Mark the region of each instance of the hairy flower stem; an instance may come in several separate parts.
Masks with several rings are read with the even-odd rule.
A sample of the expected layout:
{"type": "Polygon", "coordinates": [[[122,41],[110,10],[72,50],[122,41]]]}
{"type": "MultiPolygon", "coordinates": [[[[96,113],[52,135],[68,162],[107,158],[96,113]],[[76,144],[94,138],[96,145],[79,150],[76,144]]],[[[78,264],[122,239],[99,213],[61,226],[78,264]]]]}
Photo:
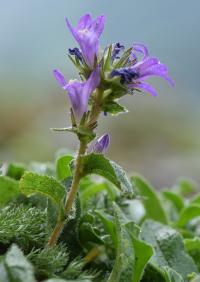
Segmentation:
{"type": "Polygon", "coordinates": [[[73,180],[71,186],[71,187],[66,198],[66,200],[64,212],[65,217],[61,220],[59,217],[57,223],[52,233],[48,242],[48,246],[50,247],[54,246],[57,242],[59,236],[64,226],[66,217],[69,213],[72,207],[77,193],[78,187],[81,177],[81,156],[84,155],[87,147],[87,144],[83,142],[80,142],[80,144],[79,151],[77,156],[75,170],[73,180]]]}
{"type": "MultiPolygon", "coordinates": [[[[72,207],[78,190],[79,183],[81,179],[82,175],[81,174],[81,156],[85,154],[87,147],[87,143],[82,141],[80,141],[80,145],[76,161],[75,170],[73,180],[71,186],[71,187],[66,198],[65,206],[64,211],[64,218],[60,218],[60,216],[59,216],[55,227],[52,233],[48,242],[48,246],[50,247],[54,246],[57,242],[59,236],[63,228],[65,223],[65,219],[68,215],[71,210],[72,207]]],[[[93,123],[93,122],[97,121],[99,115],[101,110],[101,106],[100,106],[102,95],[102,93],[98,88],[96,98],[93,105],[90,118],[89,124],[93,123]]]]}

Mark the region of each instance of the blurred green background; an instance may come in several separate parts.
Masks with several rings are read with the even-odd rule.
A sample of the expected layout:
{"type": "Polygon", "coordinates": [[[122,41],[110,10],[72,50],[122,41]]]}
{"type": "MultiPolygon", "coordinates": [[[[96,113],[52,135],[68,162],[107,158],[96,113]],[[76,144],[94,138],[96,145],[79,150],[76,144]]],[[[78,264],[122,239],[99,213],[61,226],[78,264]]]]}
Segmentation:
{"type": "Polygon", "coordinates": [[[80,16],[88,12],[95,16],[103,13],[106,17],[106,23],[105,30],[101,38],[101,44],[103,48],[111,42],[122,42],[128,47],[134,42],[143,42],[149,47],[151,54],[159,57],[163,63],[168,65],[171,77],[175,80],[176,86],[172,89],[165,82],[155,78],[151,81],[159,91],[160,95],[156,99],[147,94],[128,96],[121,101],[127,106],[130,112],[116,117],[101,117],[101,124],[98,133],[111,132],[111,144],[108,155],[130,172],[135,171],[143,174],[157,186],[171,185],[177,177],[185,176],[200,181],[200,152],[199,109],[200,97],[199,93],[200,39],[200,0],[189,1],[185,0],[174,1],[146,0],[137,1],[133,0],[117,1],[99,0],[70,0],[34,0],[4,1],[0,0],[0,36],[1,40],[0,51],[0,161],[27,161],[31,159],[38,161],[47,161],[52,159],[57,149],[61,147],[67,147],[72,150],[76,150],[77,144],[76,139],[68,134],[50,132],[49,127],[63,127],[69,125],[68,115],[69,105],[64,93],[57,84],[52,75],[52,69],[59,68],[66,74],[66,78],[75,78],[77,74],[67,58],[67,49],[76,45],[65,25],[64,20],[67,16],[74,25],[80,16]]]}

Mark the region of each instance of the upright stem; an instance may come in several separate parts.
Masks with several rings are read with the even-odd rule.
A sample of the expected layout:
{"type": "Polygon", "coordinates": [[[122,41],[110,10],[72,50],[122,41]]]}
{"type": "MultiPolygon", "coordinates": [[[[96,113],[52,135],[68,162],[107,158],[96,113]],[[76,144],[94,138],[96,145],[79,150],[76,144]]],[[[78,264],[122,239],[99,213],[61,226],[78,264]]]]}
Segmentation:
{"type": "MultiPolygon", "coordinates": [[[[87,146],[87,143],[80,141],[80,145],[77,157],[75,166],[75,170],[72,182],[71,187],[66,198],[66,200],[64,210],[64,218],[59,216],[55,227],[52,233],[48,242],[48,246],[54,246],[57,242],[59,236],[64,226],[66,217],[69,213],[73,205],[77,192],[80,180],[82,176],[81,175],[81,169],[82,171],[81,164],[81,156],[85,154],[87,146]]],[[[101,107],[102,91],[99,89],[97,89],[97,93],[91,112],[89,123],[90,124],[97,121],[99,115],[101,111],[101,107]]]]}
{"type": "MultiPolygon", "coordinates": [[[[81,177],[81,156],[84,155],[87,147],[87,144],[82,142],[80,142],[79,152],[78,153],[76,161],[75,170],[73,179],[70,190],[66,198],[65,207],[64,211],[65,217],[68,215],[71,209],[77,193],[78,187],[81,177]]],[[[58,218],[57,223],[52,233],[48,242],[48,247],[53,246],[55,245],[62,230],[65,222],[65,218],[63,219],[58,218]]]]}

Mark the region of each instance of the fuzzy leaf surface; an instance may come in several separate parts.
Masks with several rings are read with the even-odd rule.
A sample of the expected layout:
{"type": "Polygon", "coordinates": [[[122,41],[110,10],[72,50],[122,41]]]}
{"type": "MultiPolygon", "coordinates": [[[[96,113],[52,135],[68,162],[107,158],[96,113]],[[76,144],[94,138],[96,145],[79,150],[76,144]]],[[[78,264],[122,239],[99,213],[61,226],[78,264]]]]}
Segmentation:
{"type": "Polygon", "coordinates": [[[26,172],[23,176],[20,181],[20,188],[21,192],[28,196],[32,194],[37,193],[41,194],[51,199],[59,206],[65,194],[65,187],[54,178],[52,177],[40,175],[30,172],[26,172]]]}
{"type": "Polygon", "coordinates": [[[86,156],[82,157],[82,161],[83,169],[82,174],[83,172],[83,176],[90,174],[95,174],[100,175],[105,178],[109,180],[111,182],[123,192],[126,194],[133,195],[133,189],[132,185],[127,176],[125,172],[122,168],[112,161],[108,159],[101,154],[95,154],[93,153],[86,156]]]}
{"type": "Polygon", "coordinates": [[[168,266],[174,270],[183,277],[184,281],[186,281],[187,276],[193,272],[198,272],[197,268],[192,258],[185,252],[184,247],[183,240],[180,234],[174,229],[170,227],[154,221],[152,220],[146,220],[142,226],[141,234],[141,238],[153,246],[155,253],[151,260],[152,263],[159,267],[164,267],[168,266]]]}

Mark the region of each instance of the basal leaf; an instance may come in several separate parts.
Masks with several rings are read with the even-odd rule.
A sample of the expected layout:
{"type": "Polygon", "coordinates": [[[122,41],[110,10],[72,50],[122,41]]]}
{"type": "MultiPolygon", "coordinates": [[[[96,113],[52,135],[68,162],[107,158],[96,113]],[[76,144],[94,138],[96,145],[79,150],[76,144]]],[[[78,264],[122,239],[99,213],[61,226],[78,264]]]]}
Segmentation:
{"type": "Polygon", "coordinates": [[[113,243],[114,248],[117,248],[117,243],[118,245],[117,241],[118,243],[117,235],[114,222],[113,221],[113,217],[112,217],[109,215],[100,210],[95,210],[95,214],[99,217],[102,223],[104,228],[108,234],[109,234],[111,239],[113,243]]]}
{"type": "Polygon", "coordinates": [[[196,238],[189,239],[185,239],[184,241],[184,245],[186,250],[190,255],[191,256],[192,256],[198,267],[198,268],[200,272],[200,238],[198,237],[194,237],[196,238]]]}
{"type": "Polygon", "coordinates": [[[120,223],[120,216],[117,208],[115,214],[115,221],[117,240],[117,250],[116,257],[113,269],[109,277],[108,282],[116,282],[133,281],[134,270],[135,258],[135,252],[133,244],[132,239],[128,231],[126,230],[125,226],[120,223]]]}
{"type": "Polygon", "coordinates": [[[106,158],[101,154],[95,154],[93,153],[82,157],[82,162],[83,168],[82,172],[83,176],[90,174],[95,174],[100,175],[105,178],[107,179],[118,187],[123,192],[132,196],[133,194],[133,188],[124,170],[119,166],[113,162],[106,158]]]}
{"type": "Polygon", "coordinates": [[[20,193],[18,181],[15,180],[10,178],[11,177],[4,176],[0,176],[0,205],[4,205],[5,204],[11,200],[17,197],[20,193]]]}
{"type": "Polygon", "coordinates": [[[7,272],[8,272],[9,282],[32,282],[36,282],[34,275],[33,267],[28,261],[25,257],[22,252],[17,246],[18,245],[12,245],[11,249],[10,249],[6,255],[5,260],[5,264],[7,272]]]}
{"type": "Polygon", "coordinates": [[[152,256],[153,254],[153,250],[151,246],[145,242],[141,240],[137,239],[132,236],[133,243],[135,252],[135,257],[134,276],[132,281],[130,282],[136,282],[140,281],[143,275],[144,269],[145,269],[146,265],[152,256]]]}
{"type": "Polygon", "coordinates": [[[58,158],[57,157],[56,164],[56,172],[58,180],[62,180],[70,176],[71,176],[71,172],[70,167],[69,165],[73,158],[73,157],[69,155],[66,155],[62,156],[58,158]]]}
{"type": "Polygon", "coordinates": [[[150,262],[154,264],[158,267],[169,267],[176,271],[177,273],[181,275],[186,282],[187,276],[193,272],[198,272],[197,268],[192,258],[185,252],[184,248],[183,239],[179,233],[174,229],[170,227],[154,221],[150,220],[146,220],[142,226],[141,234],[141,238],[153,246],[155,252],[150,262]]]}
{"type": "Polygon", "coordinates": [[[166,190],[167,191],[163,191],[162,193],[167,200],[171,202],[176,209],[176,210],[180,212],[184,207],[184,202],[182,198],[180,198],[182,197],[173,192],[166,190]]]}
{"type": "Polygon", "coordinates": [[[163,270],[166,281],[167,282],[184,282],[183,278],[174,270],[173,269],[168,267],[164,267],[163,270]]]}
{"type": "Polygon", "coordinates": [[[9,163],[6,170],[6,176],[7,176],[14,179],[19,180],[22,176],[25,171],[25,168],[23,164],[11,163],[9,163]]]}
{"type": "Polygon", "coordinates": [[[186,207],[181,211],[180,216],[177,222],[176,221],[176,226],[178,227],[182,227],[186,225],[189,221],[196,217],[200,216],[200,205],[195,204],[191,204],[187,207],[186,207]]]}
{"type": "Polygon", "coordinates": [[[146,218],[150,218],[160,222],[163,223],[167,223],[167,217],[161,202],[153,188],[149,183],[140,176],[134,176],[133,178],[132,176],[132,181],[137,190],[139,194],[142,198],[142,201],[146,211],[146,218]]]}
{"type": "Polygon", "coordinates": [[[20,188],[21,192],[28,196],[32,194],[38,193],[43,195],[51,199],[52,200],[59,206],[65,194],[65,187],[54,178],[52,177],[40,175],[30,172],[26,172],[23,176],[20,181],[20,188]]]}

